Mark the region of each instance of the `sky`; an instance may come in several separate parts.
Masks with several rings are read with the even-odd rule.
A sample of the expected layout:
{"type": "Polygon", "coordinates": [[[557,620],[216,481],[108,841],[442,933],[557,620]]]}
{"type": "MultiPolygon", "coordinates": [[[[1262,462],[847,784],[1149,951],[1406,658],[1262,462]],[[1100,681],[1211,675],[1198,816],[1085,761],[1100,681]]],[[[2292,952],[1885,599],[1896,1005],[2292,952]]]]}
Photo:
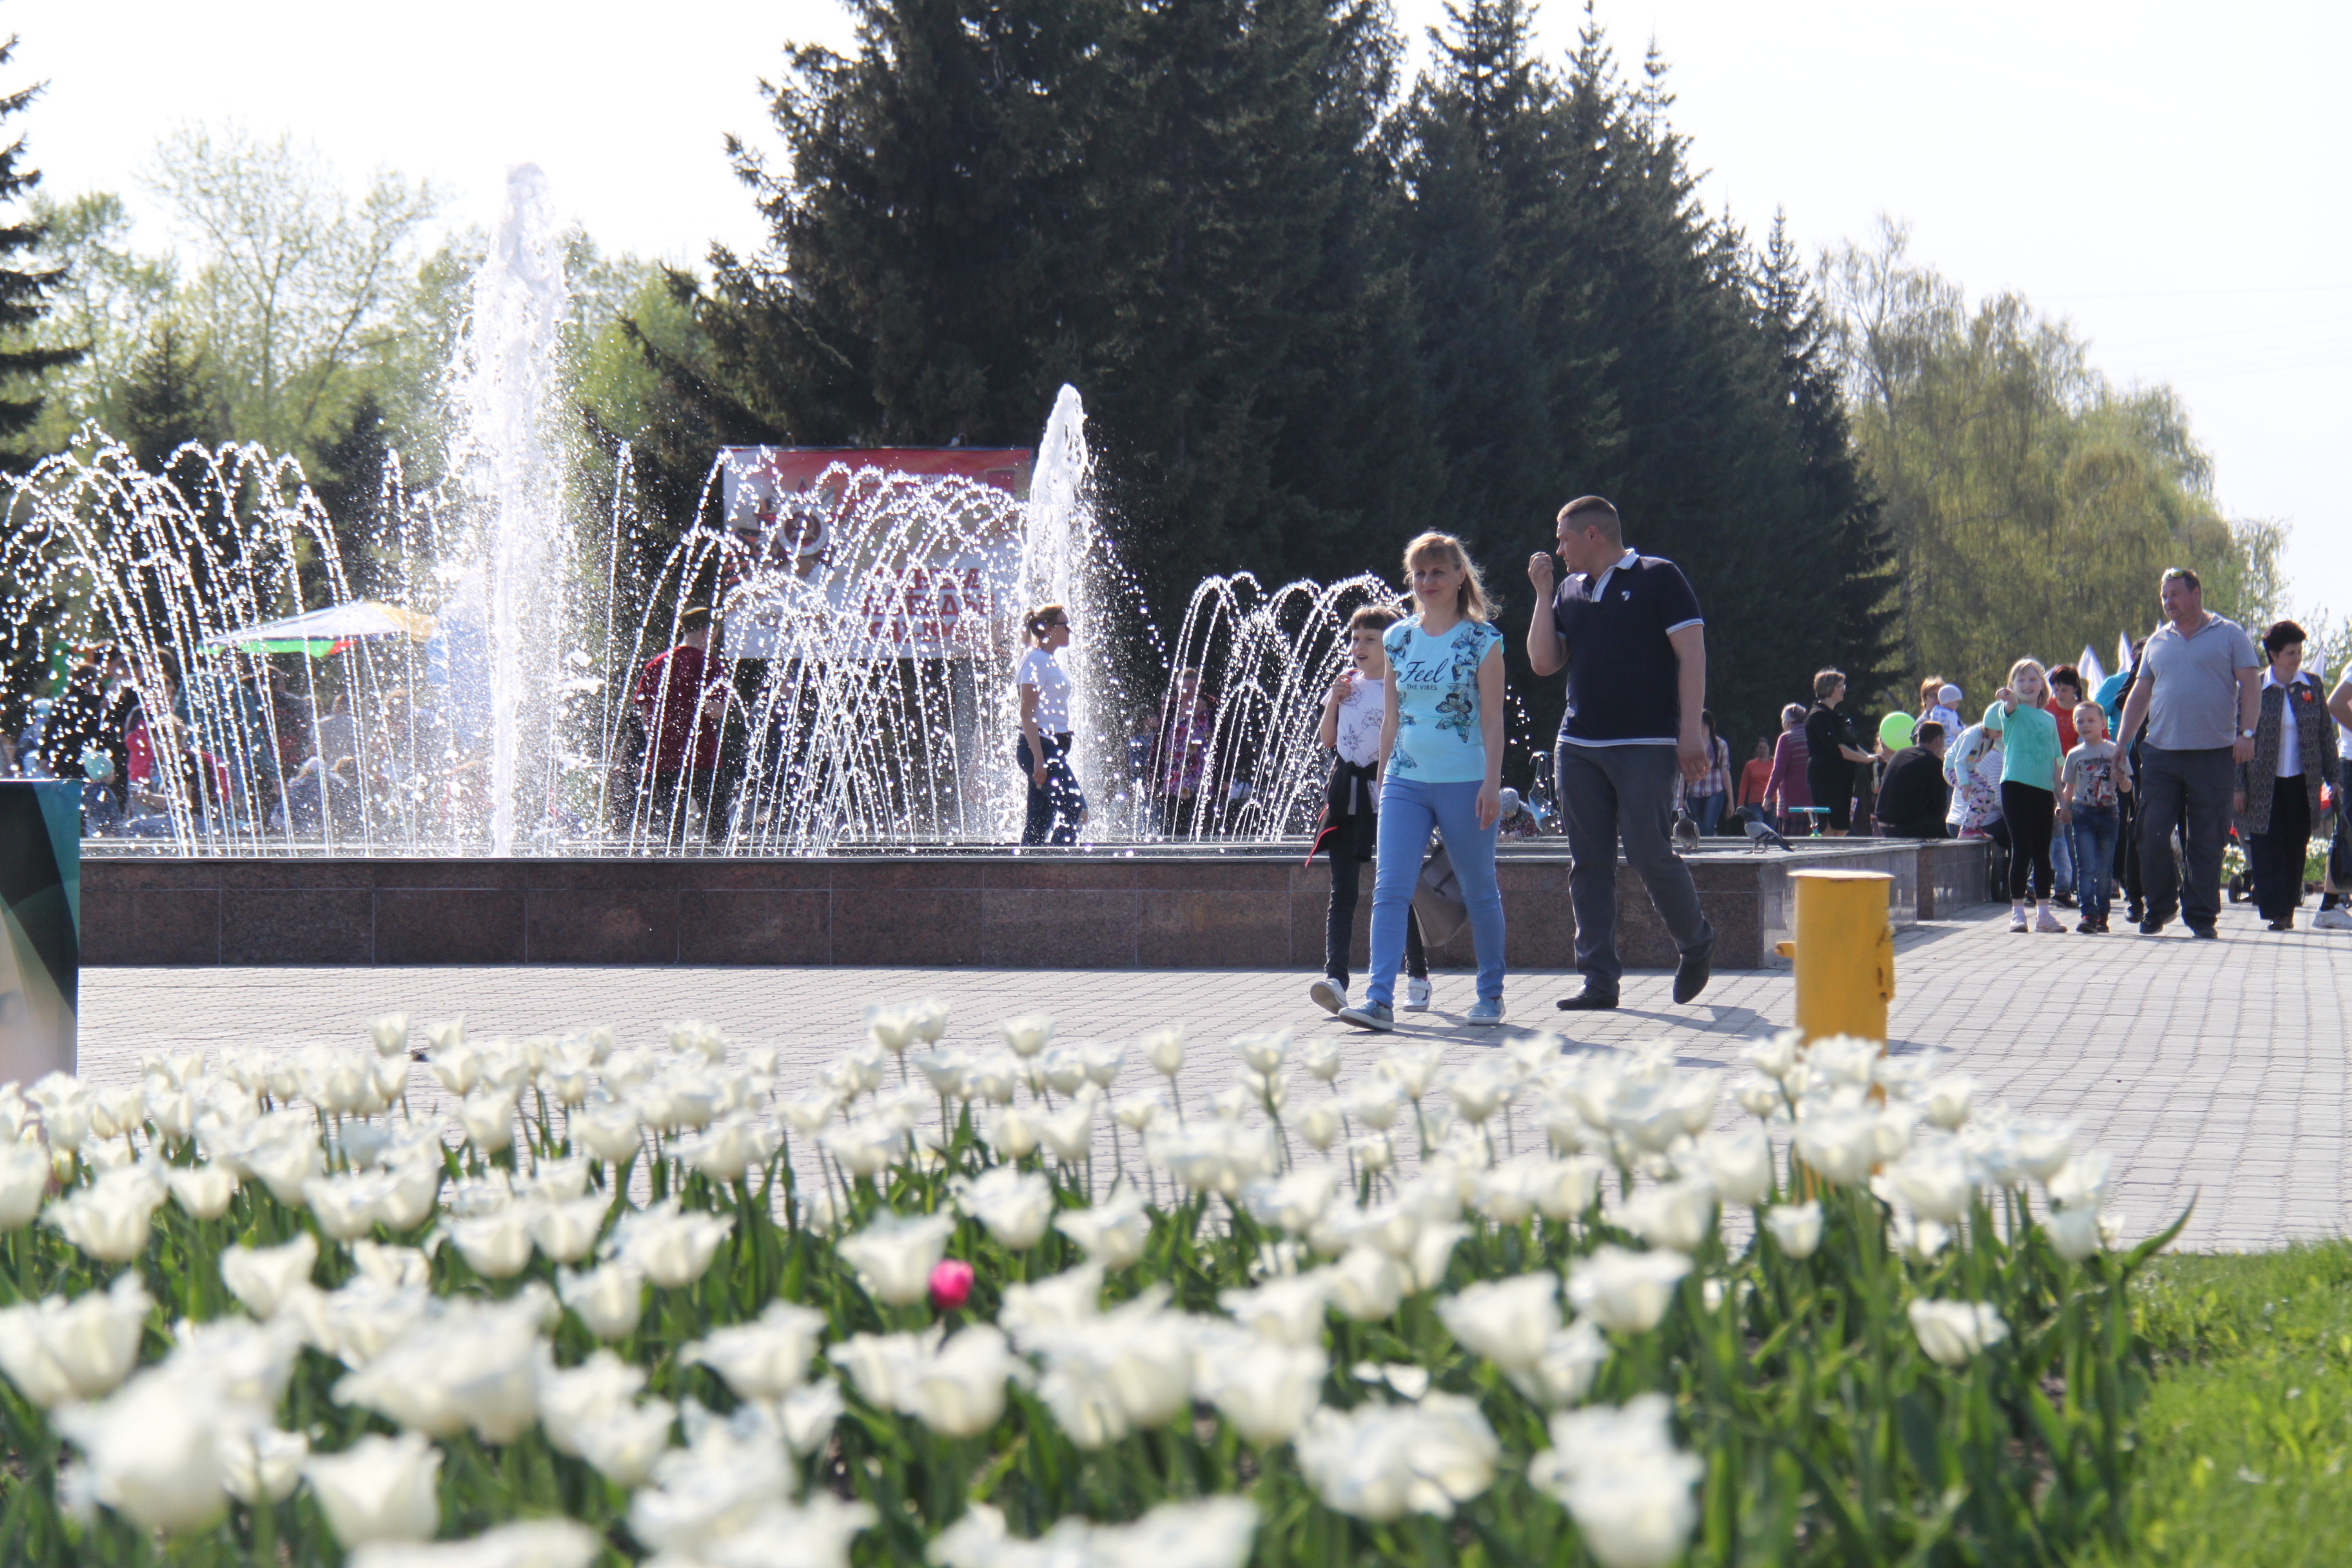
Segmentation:
{"type": "MultiPolygon", "coordinates": [[[[2352,103],[2333,77],[2352,51],[2352,6],[2242,0],[2231,5],[2095,0],[1599,0],[1599,18],[1629,68],[1654,39],[1670,65],[1675,125],[1690,138],[1704,199],[1759,235],[1779,209],[1808,251],[1869,236],[1883,215],[1910,226],[1912,255],[1979,295],[2011,289],[2074,322],[2112,380],[2169,383],[2183,397],[2230,514],[2288,521],[2291,603],[2352,612],[2352,489],[2344,475],[2347,374],[2352,363],[2352,103]]],[[[787,41],[846,44],[852,26],[835,0],[405,0],[399,7],[286,0],[0,0],[0,24],[21,40],[8,80],[47,79],[47,93],[18,122],[54,195],[110,188],[141,205],[140,172],[174,126],[227,121],[309,140],[353,177],[386,166],[443,187],[453,221],[489,223],[511,163],[537,162],[556,202],[607,248],[692,263],[714,239],[755,247],[761,225],[721,152],[730,131],[773,151],[758,83],[781,72],[787,41]]],[[[1538,26],[1554,49],[1570,47],[1582,8],[1553,0],[1538,26]]],[[[1392,0],[1412,37],[1443,17],[1441,0],[1392,0]]]]}

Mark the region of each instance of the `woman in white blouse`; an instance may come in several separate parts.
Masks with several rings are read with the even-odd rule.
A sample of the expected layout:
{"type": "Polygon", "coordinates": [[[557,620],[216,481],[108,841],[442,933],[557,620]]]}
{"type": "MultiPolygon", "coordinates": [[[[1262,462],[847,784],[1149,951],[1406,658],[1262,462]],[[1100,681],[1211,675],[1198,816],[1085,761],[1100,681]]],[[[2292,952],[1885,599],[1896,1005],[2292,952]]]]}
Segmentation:
{"type": "Polygon", "coordinates": [[[1021,736],[1015,754],[1028,784],[1023,845],[1074,845],[1087,807],[1068,758],[1072,742],[1070,710],[1071,680],[1054,657],[1071,641],[1070,618],[1062,604],[1049,603],[1032,608],[1023,619],[1029,646],[1016,667],[1015,680],[1020,704],[1021,736]]]}

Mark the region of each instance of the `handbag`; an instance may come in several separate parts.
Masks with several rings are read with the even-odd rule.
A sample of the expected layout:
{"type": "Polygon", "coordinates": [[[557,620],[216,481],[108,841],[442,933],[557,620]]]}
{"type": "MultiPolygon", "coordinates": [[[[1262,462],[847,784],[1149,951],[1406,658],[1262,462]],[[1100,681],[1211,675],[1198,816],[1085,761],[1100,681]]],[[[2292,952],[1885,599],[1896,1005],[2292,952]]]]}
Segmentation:
{"type": "Polygon", "coordinates": [[[1441,842],[1425,860],[1418,875],[1412,899],[1412,908],[1421,926],[1424,943],[1431,947],[1442,946],[1457,936],[1468,921],[1466,903],[1462,895],[1458,877],[1444,846],[1441,842]]]}

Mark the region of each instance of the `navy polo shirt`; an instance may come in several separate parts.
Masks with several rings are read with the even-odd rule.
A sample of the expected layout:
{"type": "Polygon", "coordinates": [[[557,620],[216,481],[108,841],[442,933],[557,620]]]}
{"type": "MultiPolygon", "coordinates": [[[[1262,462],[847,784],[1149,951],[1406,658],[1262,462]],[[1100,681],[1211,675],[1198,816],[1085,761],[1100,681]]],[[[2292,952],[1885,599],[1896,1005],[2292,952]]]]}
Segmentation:
{"type": "Polygon", "coordinates": [[[1583,573],[1571,575],[1557,586],[1552,614],[1567,656],[1567,706],[1560,731],[1562,743],[1581,745],[1672,744],[1679,738],[1678,659],[1669,640],[1670,633],[1704,623],[1695,594],[1680,569],[1666,559],[1639,555],[1630,550],[1594,584],[1583,573]]]}

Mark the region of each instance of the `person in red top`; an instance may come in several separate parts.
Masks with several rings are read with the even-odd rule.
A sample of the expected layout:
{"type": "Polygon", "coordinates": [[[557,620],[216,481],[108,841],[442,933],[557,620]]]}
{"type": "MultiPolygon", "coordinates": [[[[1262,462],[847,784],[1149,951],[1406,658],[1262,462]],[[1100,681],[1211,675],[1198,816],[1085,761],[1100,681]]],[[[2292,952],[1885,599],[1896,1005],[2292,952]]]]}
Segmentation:
{"type": "MultiPolygon", "coordinates": [[[[711,622],[708,608],[695,605],[678,616],[678,644],[646,661],[631,692],[647,740],[642,803],[646,809],[643,818],[675,840],[683,837],[687,814],[698,791],[708,795],[716,774],[729,685],[708,653],[711,622]]],[[[724,832],[716,799],[704,801],[709,832],[724,832]]]]}
{"type": "MultiPolygon", "coordinates": [[[[2050,669],[2046,679],[2049,694],[2043,705],[2056,719],[2062,757],[2072,752],[2080,740],[2072,714],[2084,697],[2082,675],[2078,668],[2068,663],[2050,669]]],[[[2053,841],[2053,850],[2055,903],[2063,908],[2077,908],[2077,873],[2070,844],[2062,847],[2053,841]]]]}
{"type": "Polygon", "coordinates": [[[1760,736],[1756,743],[1755,754],[1744,766],[1740,774],[1735,809],[1743,809],[1751,805],[1762,808],[1766,800],[1772,766],[1773,742],[1760,736]]]}

